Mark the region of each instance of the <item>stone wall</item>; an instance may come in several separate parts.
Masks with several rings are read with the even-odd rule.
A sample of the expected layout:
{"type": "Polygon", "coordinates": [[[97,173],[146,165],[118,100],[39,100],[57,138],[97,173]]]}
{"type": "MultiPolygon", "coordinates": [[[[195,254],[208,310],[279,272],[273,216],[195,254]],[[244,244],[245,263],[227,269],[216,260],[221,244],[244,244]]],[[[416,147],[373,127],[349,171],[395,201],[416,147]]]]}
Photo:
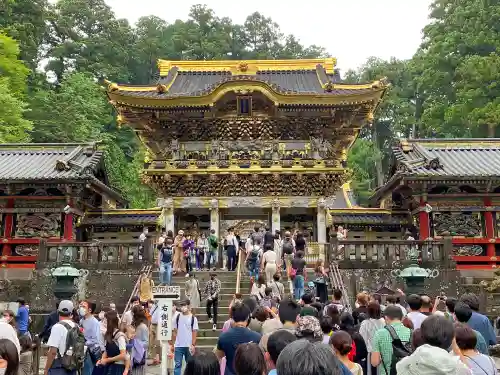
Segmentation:
{"type": "MultiPolygon", "coordinates": [[[[10,277],[8,274],[4,276],[0,288],[0,301],[14,301],[20,296],[24,297],[33,313],[45,313],[53,310],[56,302],[53,292],[55,282],[50,273],[50,268],[41,268],[43,269],[29,270],[30,275],[22,279],[10,277]]],[[[123,310],[133,290],[136,281],[139,275],[139,269],[121,270],[104,270],[94,269],[89,271],[85,285],[80,289],[83,289],[86,298],[96,302],[98,311],[102,306],[107,306],[111,302],[115,302],[119,311],[123,310]]]]}

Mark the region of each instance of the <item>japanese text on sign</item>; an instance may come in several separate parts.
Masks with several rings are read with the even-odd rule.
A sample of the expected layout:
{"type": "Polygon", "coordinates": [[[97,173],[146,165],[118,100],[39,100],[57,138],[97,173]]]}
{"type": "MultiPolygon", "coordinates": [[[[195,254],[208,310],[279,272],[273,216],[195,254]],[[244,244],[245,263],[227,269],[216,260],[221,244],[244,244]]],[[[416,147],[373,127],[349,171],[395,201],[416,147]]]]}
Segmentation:
{"type": "Polygon", "coordinates": [[[172,326],[171,322],[172,318],[172,299],[165,299],[161,298],[163,299],[158,299],[158,307],[160,310],[160,314],[158,324],[158,341],[167,341],[171,339],[172,335],[172,326]]]}

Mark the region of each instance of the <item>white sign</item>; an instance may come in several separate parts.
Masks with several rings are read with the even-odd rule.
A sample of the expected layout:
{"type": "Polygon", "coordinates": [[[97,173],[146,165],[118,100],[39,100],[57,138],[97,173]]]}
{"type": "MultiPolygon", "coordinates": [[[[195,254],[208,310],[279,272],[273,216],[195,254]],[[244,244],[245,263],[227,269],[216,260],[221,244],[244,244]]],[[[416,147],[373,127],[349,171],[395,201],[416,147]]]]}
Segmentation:
{"type": "Polygon", "coordinates": [[[154,286],[152,289],[153,296],[157,299],[166,298],[175,299],[179,299],[181,295],[181,293],[180,286],[154,286]]]}
{"type": "Polygon", "coordinates": [[[160,342],[165,342],[171,339],[172,335],[172,308],[173,306],[172,299],[162,298],[157,300],[157,302],[160,313],[158,323],[158,327],[157,337],[160,342]]]}

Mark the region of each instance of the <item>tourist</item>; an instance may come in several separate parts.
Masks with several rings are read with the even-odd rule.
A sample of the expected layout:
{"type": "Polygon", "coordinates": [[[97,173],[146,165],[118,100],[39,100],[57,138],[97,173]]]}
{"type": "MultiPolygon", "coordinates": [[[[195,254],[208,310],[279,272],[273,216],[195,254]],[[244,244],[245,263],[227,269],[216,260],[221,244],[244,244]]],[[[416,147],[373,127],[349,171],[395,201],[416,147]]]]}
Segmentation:
{"type": "Polygon", "coordinates": [[[173,263],[174,269],[173,274],[179,273],[182,272],[182,271],[184,252],[183,244],[185,239],[183,230],[179,230],[177,236],[175,237],[173,245],[174,245],[174,254],[173,263]]]}
{"type": "Polygon", "coordinates": [[[205,258],[206,266],[207,270],[210,270],[212,266],[215,272],[217,263],[218,255],[219,242],[216,233],[215,229],[211,229],[210,231],[210,235],[208,238],[209,252],[206,256],[205,258]]]}
{"type": "Polygon", "coordinates": [[[310,305],[314,302],[314,295],[309,293],[305,293],[302,297],[300,302],[302,306],[301,313],[300,311],[300,316],[311,316],[318,317],[318,312],[316,308],[310,305]]]}
{"type": "Polygon", "coordinates": [[[235,271],[237,266],[236,259],[237,251],[239,251],[239,243],[235,235],[234,234],[234,230],[232,227],[228,229],[228,235],[226,236],[227,258],[227,267],[228,271],[235,271]]]}
{"type": "Polygon", "coordinates": [[[208,240],[206,237],[205,233],[202,233],[200,237],[198,237],[196,245],[196,270],[198,271],[202,270],[204,264],[205,258],[205,256],[207,256],[209,252],[209,247],[208,240]]]}
{"type": "Polygon", "coordinates": [[[160,253],[158,257],[158,262],[160,278],[160,285],[171,285],[172,275],[173,258],[174,254],[173,243],[172,239],[167,238],[160,249],[160,253]]]}
{"type": "Polygon", "coordinates": [[[138,249],[138,259],[141,260],[143,259],[145,242],[148,237],[149,228],[145,227],[144,226],[143,231],[140,235],[139,238],[140,243],[138,249]]]}
{"type": "Polygon", "coordinates": [[[248,329],[249,329],[260,334],[262,333],[262,327],[264,322],[268,319],[269,315],[266,308],[265,308],[261,306],[257,306],[254,310],[252,314],[252,317],[248,325],[248,329]]]}
{"type": "Polygon", "coordinates": [[[80,326],[82,327],[85,338],[85,344],[87,348],[82,374],[83,375],[92,375],[96,363],[101,357],[102,353],[100,343],[100,325],[98,320],[93,315],[95,307],[95,304],[87,301],[81,301],[79,305],[80,326]]]}
{"type": "Polygon", "coordinates": [[[190,234],[188,234],[183,241],[183,253],[184,261],[186,265],[186,272],[185,276],[189,278],[189,273],[192,272],[193,266],[193,260],[194,262],[196,256],[195,243],[190,234]]]}
{"type": "MultiPolygon", "coordinates": [[[[432,313],[432,307],[433,309],[431,298],[427,295],[421,295],[422,305],[420,309],[420,312],[426,316],[430,316],[432,313]]],[[[439,300],[439,298],[436,298],[436,300],[439,300]]]]}
{"type": "Polygon", "coordinates": [[[50,313],[45,320],[44,326],[40,334],[39,333],[39,337],[42,342],[42,343],[46,343],[50,335],[50,332],[54,324],[56,324],[59,320],[59,314],[58,309],[59,301],[57,301],[55,305],[55,310],[50,313]]]}
{"type": "Polygon", "coordinates": [[[187,362],[189,359],[195,352],[198,328],[198,320],[192,313],[190,309],[190,303],[189,299],[179,302],[180,312],[173,320],[172,325],[173,330],[172,335],[172,341],[174,345],[173,351],[175,364],[174,375],[180,375],[182,367],[183,359],[187,362]]]}
{"type": "Polygon", "coordinates": [[[212,329],[215,331],[217,328],[218,311],[219,295],[221,288],[221,283],[216,274],[214,273],[210,273],[210,278],[205,285],[204,291],[204,295],[207,299],[206,306],[206,310],[208,318],[210,323],[214,323],[212,329]],[[212,307],[213,309],[213,316],[212,313],[212,307]]]}
{"type": "Polygon", "coordinates": [[[13,342],[15,346],[16,346],[19,353],[20,353],[20,345],[17,332],[15,328],[14,328],[9,324],[5,322],[0,320],[0,339],[7,339],[13,342]]]}
{"type": "Polygon", "coordinates": [[[15,315],[13,311],[11,310],[4,310],[3,313],[3,320],[4,322],[9,324],[10,325],[17,331],[17,327],[15,315]]]}
{"type": "Polygon", "coordinates": [[[386,306],[390,306],[392,305],[396,306],[400,308],[403,314],[403,317],[406,317],[408,313],[408,312],[405,307],[403,307],[400,303],[400,297],[398,297],[395,295],[390,295],[386,297],[386,306]]]}
{"type": "Polygon", "coordinates": [[[267,362],[267,367],[269,370],[268,375],[277,375],[276,364],[280,354],[287,345],[297,340],[296,336],[292,333],[286,330],[280,330],[276,331],[269,335],[267,342],[267,346],[265,352],[264,350],[264,355],[267,362]]]}
{"type": "Polygon", "coordinates": [[[277,374],[282,375],[350,375],[349,371],[336,357],[330,347],[319,342],[310,342],[306,340],[298,340],[291,343],[284,348],[280,354],[276,363],[277,374]]]}
{"type": "Polygon", "coordinates": [[[379,304],[381,312],[383,312],[384,311],[386,306],[382,304],[382,297],[380,294],[376,293],[372,295],[371,294],[369,303],[375,302],[379,304]]]}
{"type": "Polygon", "coordinates": [[[33,374],[33,343],[31,338],[27,335],[22,335],[19,340],[21,350],[19,358],[19,366],[18,370],[17,375],[39,375],[37,374],[33,374]]]}
{"type": "Polygon", "coordinates": [[[260,247],[262,245],[263,241],[263,237],[259,226],[255,226],[254,229],[254,230],[250,235],[249,237],[250,241],[250,245],[254,246],[255,245],[258,243],[260,247]]]}
{"type": "Polygon", "coordinates": [[[117,312],[114,310],[110,310],[105,314],[106,324],[106,332],[104,336],[104,350],[101,359],[97,362],[97,366],[105,366],[103,373],[107,375],[125,375],[125,362],[127,359],[126,349],[127,343],[125,334],[119,330],[119,321],[117,312]]]}
{"type": "Polygon", "coordinates": [[[259,344],[265,350],[269,336],[274,332],[278,330],[286,330],[294,334],[297,326],[297,318],[300,316],[301,308],[295,300],[287,299],[282,301],[279,305],[278,310],[278,315],[272,319],[268,319],[263,323],[262,328],[262,332],[263,336],[259,344]]]}
{"type": "Polygon", "coordinates": [[[323,338],[323,332],[320,325],[319,321],[316,317],[312,316],[299,316],[297,319],[297,323],[295,331],[295,335],[300,339],[304,339],[308,340],[312,342],[322,342],[323,338]]]}
{"type": "Polygon", "coordinates": [[[124,313],[122,318],[121,323],[126,326],[131,325],[133,320],[133,314],[132,309],[137,306],[140,306],[140,301],[138,296],[132,296],[130,300],[130,309],[124,313]]]}
{"type": "Polygon", "coordinates": [[[339,289],[334,289],[333,292],[333,300],[328,304],[324,307],[323,313],[326,314],[328,308],[332,307],[336,307],[337,312],[339,316],[343,312],[345,308],[343,304],[342,299],[343,294],[341,290],[339,289]]]}
{"type": "MultiPolygon", "coordinates": [[[[350,352],[352,362],[359,363],[363,370],[363,373],[367,373],[367,362],[368,352],[366,344],[363,338],[357,330],[356,327],[354,317],[350,313],[345,311],[341,314],[340,319],[340,329],[348,333],[351,337],[354,343],[353,347],[356,349],[351,354],[350,352]]],[[[362,312],[361,316],[365,315],[362,312]]]]}
{"type": "Polygon", "coordinates": [[[67,342],[67,336],[70,329],[78,326],[73,320],[73,314],[74,306],[72,301],[64,300],[59,303],[58,312],[59,310],[59,322],[53,326],[47,344],[48,347],[47,356],[45,367],[45,375],[76,375],[79,370],[68,371],[64,368],[61,357],[67,354],[67,342]]]}
{"type": "Polygon", "coordinates": [[[254,297],[257,301],[259,301],[264,297],[265,293],[265,288],[267,287],[266,283],[266,279],[265,275],[261,274],[256,281],[252,284],[250,292],[250,295],[254,297]]]}
{"type": "Polygon", "coordinates": [[[265,230],[265,232],[263,238],[263,249],[264,253],[270,250],[273,250],[274,244],[274,239],[275,237],[273,233],[272,232],[270,227],[266,227],[265,230]]]}
{"type": "Polygon", "coordinates": [[[193,312],[195,308],[199,308],[201,304],[200,287],[199,281],[196,277],[194,273],[190,273],[190,278],[186,281],[185,286],[185,292],[186,298],[188,298],[190,302],[190,308],[193,312]]]}
{"type": "Polygon", "coordinates": [[[273,275],[277,272],[277,259],[278,261],[277,255],[273,250],[272,248],[264,252],[261,258],[261,264],[260,266],[262,270],[263,270],[266,277],[266,280],[272,280],[273,275]]]}
{"type": "Polygon", "coordinates": [[[295,242],[290,231],[286,231],[284,235],[284,238],[282,242],[282,249],[281,253],[283,258],[284,268],[289,274],[290,276],[290,270],[291,270],[290,266],[294,255],[296,250],[295,242]]]}
{"type": "Polygon", "coordinates": [[[299,231],[296,236],[295,241],[295,248],[296,252],[302,251],[305,255],[307,248],[307,244],[303,233],[299,231]]]}
{"type": "Polygon", "coordinates": [[[382,329],[385,325],[385,321],[381,317],[381,307],[378,302],[371,302],[368,306],[368,319],[364,320],[361,324],[359,329],[359,333],[362,337],[364,341],[368,353],[367,360],[367,375],[377,375],[376,368],[370,365],[371,361],[371,354],[373,351],[373,343],[375,334],[378,330],[382,329]]]}
{"type": "Polygon", "coordinates": [[[407,315],[408,319],[412,322],[414,329],[419,329],[422,323],[427,317],[427,316],[421,313],[420,310],[422,306],[422,300],[420,296],[415,294],[411,294],[413,295],[408,296],[407,301],[409,308],[409,312],[407,315]]]}
{"type": "Polygon", "coordinates": [[[370,297],[369,296],[366,292],[362,292],[357,294],[356,298],[355,307],[352,313],[355,323],[355,325],[359,324],[359,315],[362,314],[368,314],[368,305],[370,297]]]}
{"type": "Polygon", "coordinates": [[[495,333],[492,325],[488,317],[484,315],[479,313],[479,299],[476,294],[469,293],[471,294],[465,294],[461,296],[460,301],[464,303],[469,306],[472,310],[472,315],[470,319],[467,323],[471,328],[481,333],[484,338],[489,345],[496,345],[497,341],[495,333]]]}
{"type": "Polygon", "coordinates": [[[281,270],[284,266],[283,265],[282,242],[282,241],[279,229],[278,231],[277,229],[274,237],[273,248],[273,249],[276,254],[276,257],[278,261],[278,272],[281,272],[281,270]]]}
{"type": "Polygon", "coordinates": [[[300,300],[304,292],[304,283],[306,272],[306,262],[304,258],[304,251],[297,251],[295,257],[292,259],[291,264],[290,276],[292,277],[293,281],[293,290],[295,300],[300,300]]]}
{"type": "Polygon", "coordinates": [[[331,317],[327,315],[322,315],[319,320],[320,322],[320,326],[323,333],[323,338],[322,342],[327,345],[329,344],[331,334],[333,333],[333,321],[331,317]]]}
{"type": "Polygon", "coordinates": [[[221,369],[218,358],[216,356],[213,352],[208,352],[202,351],[196,353],[190,357],[186,364],[184,375],[221,375],[221,369]]]}
{"type": "Polygon", "coordinates": [[[461,360],[459,356],[455,356],[449,353],[449,349],[454,341],[455,331],[453,323],[449,320],[441,316],[431,315],[421,323],[421,333],[424,344],[416,349],[412,354],[400,360],[396,365],[397,375],[430,374],[455,375],[470,375],[470,371],[461,360]]]}
{"type": "Polygon", "coordinates": [[[3,375],[18,375],[19,363],[19,353],[15,344],[11,340],[4,338],[0,338],[0,373],[3,375]]]}
{"type": "Polygon", "coordinates": [[[262,298],[259,302],[259,305],[267,309],[272,309],[277,307],[277,302],[273,299],[272,292],[272,288],[267,286],[264,290],[264,294],[262,298]]]}
{"type": "MultiPolygon", "coordinates": [[[[467,305],[462,302],[458,302],[454,307],[454,316],[456,321],[460,323],[467,324],[469,322],[473,312],[471,308],[467,305]]],[[[481,353],[488,355],[489,353],[488,346],[484,338],[480,332],[473,329],[477,337],[476,338],[477,345],[476,350],[481,353]]]]}
{"type": "Polygon", "coordinates": [[[16,317],[16,320],[18,332],[20,336],[27,334],[29,335],[28,331],[30,318],[29,317],[29,310],[25,302],[24,298],[18,298],[17,301],[18,305],[19,305],[16,317]]]}
{"type": "Polygon", "coordinates": [[[153,365],[157,365],[161,362],[160,359],[161,350],[160,343],[158,339],[158,326],[162,312],[158,305],[158,303],[154,303],[152,307],[150,312],[151,318],[149,329],[149,345],[150,353],[153,359],[153,365]]]}
{"type": "Polygon", "coordinates": [[[216,354],[219,359],[226,357],[226,364],[225,375],[236,375],[234,366],[235,362],[235,353],[238,345],[252,342],[259,343],[261,336],[260,334],[252,331],[247,328],[248,323],[251,313],[250,309],[244,304],[238,303],[232,306],[232,314],[233,326],[228,331],[221,334],[218,339],[216,349],[216,354]]]}
{"type": "Polygon", "coordinates": [[[471,370],[473,375],[496,375],[498,374],[496,365],[492,358],[486,353],[480,353],[477,349],[477,334],[473,329],[464,324],[459,323],[455,325],[455,340],[461,356],[464,360],[466,364],[471,370]]]}
{"type": "Polygon", "coordinates": [[[134,358],[131,374],[134,375],[144,375],[146,372],[146,356],[147,350],[149,346],[149,330],[148,325],[149,323],[146,316],[145,311],[141,306],[136,306],[132,308],[133,320],[131,325],[135,330],[135,342],[134,346],[140,344],[144,352],[143,357],[137,360],[134,358]]]}
{"type": "Polygon", "coordinates": [[[278,303],[284,299],[285,293],[284,286],[280,281],[281,276],[279,273],[275,273],[272,277],[272,280],[267,282],[267,286],[272,288],[272,295],[276,302],[278,302],[278,303]]]}
{"type": "Polygon", "coordinates": [[[393,335],[399,338],[403,344],[410,342],[411,336],[411,330],[405,327],[401,321],[403,317],[401,309],[396,306],[388,306],[384,312],[386,327],[378,330],[375,334],[372,343],[371,364],[374,367],[381,365],[379,369],[381,375],[391,375],[391,366],[393,366],[393,356],[392,335],[393,335]]]}
{"type": "Polygon", "coordinates": [[[234,368],[236,375],[267,375],[267,368],[263,352],[259,347],[257,343],[251,342],[249,343],[243,343],[238,346],[235,353],[234,368]]]}
{"type": "Polygon", "coordinates": [[[359,363],[352,362],[349,358],[348,354],[352,351],[353,347],[353,341],[350,335],[346,332],[342,331],[338,331],[333,333],[330,339],[330,345],[332,346],[337,357],[350,371],[354,375],[364,375],[363,369],[359,363]]]}
{"type": "Polygon", "coordinates": [[[247,253],[245,261],[249,270],[249,274],[251,279],[251,282],[255,280],[259,277],[259,269],[260,264],[259,259],[262,257],[263,253],[262,249],[260,245],[260,238],[256,238],[250,248],[250,249],[247,253]]]}
{"type": "Polygon", "coordinates": [[[315,277],[314,282],[317,294],[316,295],[319,299],[322,304],[326,303],[328,299],[328,283],[327,285],[328,276],[325,270],[324,265],[324,261],[320,259],[316,263],[314,271],[315,273],[315,277]]]}
{"type": "Polygon", "coordinates": [[[139,297],[140,303],[144,306],[146,305],[148,301],[152,300],[153,298],[152,288],[154,287],[154,283],[152,279],[145,273],[142,273],[140,277],[139,284],[139,297]]]}

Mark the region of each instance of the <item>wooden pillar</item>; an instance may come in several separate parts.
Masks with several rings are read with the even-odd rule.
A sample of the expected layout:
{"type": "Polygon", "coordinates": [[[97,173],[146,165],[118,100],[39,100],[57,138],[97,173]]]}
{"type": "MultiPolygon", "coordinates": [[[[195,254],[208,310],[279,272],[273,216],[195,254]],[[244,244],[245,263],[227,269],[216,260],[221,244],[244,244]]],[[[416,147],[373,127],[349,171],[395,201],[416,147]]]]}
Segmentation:
{"type": "MultiPolygon", "coordinates": [[[[493,219],[493,214],[491,210],[491,199],[486,197],[484,200],[484,205],[487,211],[484,211],[485,227],[485,233],[487,239],[494,240],[495,236],[495,231],[493,219]]],[[[495,248],[495,244],[490,242],[487,246],[487,250],[486,255],[490,257],[494,257],[496,253],[495,248]]]]}
{"type": "Polygon", "coordinates": [[[424,198],[421,198],[420,201],[419,222],[419,232],[420,240],[425,240],[431,237],[430,230],[430,222],[429,213],[425,210],[427,202],[424,198]]]}
{"type": "MultiPolygon", "coordinates": [[[[4,231],[3,235],[4,239],[8,239],[12,238],[13,233],[12,233],[14,225],[14,213],[7,213],[5,216],[4,231]]],[[[7,244],[3,246],[3,250],[2,254],[3,256],[7,256],[12,255],[12,249],[10,244],[7,244]]],[[[14,198],[9,198],[6,204],[6,208],[14,208],[14,198]]]]}

